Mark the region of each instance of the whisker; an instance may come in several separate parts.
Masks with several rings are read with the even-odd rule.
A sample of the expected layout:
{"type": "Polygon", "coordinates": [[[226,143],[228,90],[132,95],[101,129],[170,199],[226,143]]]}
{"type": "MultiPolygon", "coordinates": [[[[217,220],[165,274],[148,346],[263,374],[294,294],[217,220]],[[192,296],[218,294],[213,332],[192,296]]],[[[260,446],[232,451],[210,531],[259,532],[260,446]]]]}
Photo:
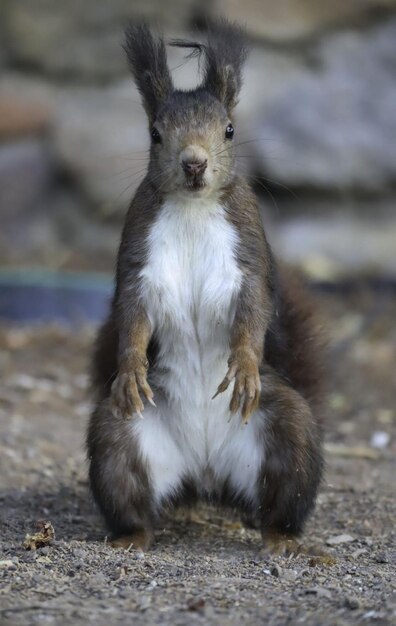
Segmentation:
{"type": "Polygon", "coordinates": [[[118,160],[135,161],[150,161],[150,157],[148,154],[147,156],[137,157],[116,156],[115,155],[114,160],[118,160]]]}
{"type": "Polygon", "coordinates": [[[138,170],[133,170],[129,167],[125,169],[118,172],[115,172],[104,177],[104,180],[110,180],[116,178],[118,178],[123,175],[127,173],[131,175],[138,175],[148,170],[146,165],[145,167],[138,170]]]}
{"type": "Polygon", "coordinates": [[[272,141],[270,142],[278,141],[277,139],[263,138],[254,138],[256,139],[252,139],[244,141],[234,144],[235,149],[236,148],[243,145],[254,143],[258,143],[262,141],[272,141]]]}
{"type": "Polygon", "coordinates": [[[101,159],[112,160],[112,161],[120,159],[123,160],[132,160],[137,159],[135,160],[150,158],[150,150],[146,149],[148,150],[134,151],[130,152],[121,154],[117,153],[106,154],[99,157],[101,159]]]}
{"type": "MultiPolygon", "coordinates": [[[[118,194],[114,200],[115,204],[137,181],[136,182],[136,178],[135,178],[133,179],[132,179],[126,188],[118,194]]],[[[161,174],[159,174],[155,176],[151,179],[153,183],[154,182],[161,176],[161,174]]]]}
{"type": "MultiPolygon", "coordinates": [[[[271,199],[275,209],[278,214],[280,213],[279,207],[274,196],[268,187],[261,181],[259,177],[254,176],[254,175],[243,172],[243,173],[246,177],[251,179],[264,189],[267,193],[271,199]]],[[[224,168],[223,168],[219,170],[225,173],[229,172],[224,168]]]]}
{"type": "Polygon", "coordinates": [[[278,214],[280,213],[279,207],[276,201],[274,196],[268,187],[258,178],[252,175],[248,175],[249,179],[250,178],[265,190],[270,197],[273,203],[275,209],[278,214]]]}
{"type": "Polygon", "coordinates": [[[269,183],[277,186],[286,190],[287,191],[300,203],[301,199],[293,190],[283,183],[280,182],[274,179],[259,175],[255,174],[252,174],[246,170],[242,172],[245,176],[251,177],[255,176],[254,177],[256,181],[261,180],[263,180],[269,183]]]}
{"type": "Polygon", "coordinates": [[[275,180],[267,177],[260,176],[256,176],[257,179],[262,179],[272,184],[282,188],[289,192],[299,203],[302,199],[290,188],[286,185],[275,180]]]}

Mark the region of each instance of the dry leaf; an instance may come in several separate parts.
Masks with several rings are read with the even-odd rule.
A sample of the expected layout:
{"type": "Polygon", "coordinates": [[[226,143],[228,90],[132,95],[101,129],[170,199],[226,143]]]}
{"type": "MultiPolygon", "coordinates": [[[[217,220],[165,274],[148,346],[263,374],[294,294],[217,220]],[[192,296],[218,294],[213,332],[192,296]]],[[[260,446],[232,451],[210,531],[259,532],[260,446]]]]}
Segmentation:
{"type": "Polygon", "coordinates": [[[28,550],[35,550],[50,544],[55,537],[55,532],[52,523],[48,521],[40,520],[37,524],[38,532],[32,535],[26,533],[25,539],[23,543],[23,547],[28,550]]]}

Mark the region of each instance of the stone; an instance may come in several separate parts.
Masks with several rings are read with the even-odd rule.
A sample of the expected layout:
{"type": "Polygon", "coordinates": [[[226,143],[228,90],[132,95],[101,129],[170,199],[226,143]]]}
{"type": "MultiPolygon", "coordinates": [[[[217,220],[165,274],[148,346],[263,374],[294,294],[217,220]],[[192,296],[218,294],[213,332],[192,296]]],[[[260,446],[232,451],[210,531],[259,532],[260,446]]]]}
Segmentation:
{"type": "Polygon", "coordinates": [[[350,610],[356,610],[362,607],[361,606],[360,600],[353,596],[346,596],[344,600],[344,607],[350,610]]]}
{"type": "Polygon", "coordinates": [[[127,73],[127,66],[121,51],[124,27],[131,20],[143,20],[160,24],[166,30],[178,31],[190,22],[195,13],[198,0],[152,0],[148,2],[144,0],[114,0],[110,3],[106,0],[73,0],[59,3],[52,0],[18,0],[18,3],[7,1],[4,20],[7,41],[9,42],[9,55],[12,61],[59,77],[75,77],[98,80],[107,80],[127,73]]]}
{"type": "Polygon", "coordinates": [[[57,103],[54,122],[54,150],[61,164],[77,181],[87,196],[103,216],[126,210],[133,193],[145,172],[148,162],[149,137],[146,118],[137,91],[129,80],[111,88],[79,88],[63,92],[57,103]]]}
{"type": "Polygon", "coordinates": [[[0,97],[0,140],[3,141],[11,138],[25,135],[42,134],[48,129],[50,121],[49,111],[45,106],[32,102],[27,102],[9,95],[2,93],[0,97]]]}
{"type": "Polygon", "coordinates": [[[59,262],[61,249],[60,238],[55,242],[54,229],[56,218],[54,214],[53,193],[56,180],[56,174],[52,151],[45,137],[27,137],[16,141],[0,143],[0,208],[2,219],[0,234],[0,261],[4,263],[31,264],[31,254],[37,254],[40,259],[48,258],[49,251],[53,249],[59,262]]]}
{"type": "Polygon", "coordinates": [[[326,544],[330,546],[338,545],[348,543],[355,541],[354,537],[348,534],[341,534],[339,535],[330,537],[326,540],[326,544]]]}
{"type": "Polygon", "coordinates": [[[371,437],[370,441],[370,445],[375,448],[380,449],[382,449],[387,447],[390,441],[390,434],[384,431],[374,431],[371,437]]]}
{"type": "MultiPolygon", "coordinates": [[[[2,232],[8,219],[17,221],[32,212],[44,198],[50,186],[53,172],[50,153],[44,140],[32,138],[28,138],[15,142],[8,142],[0,144],[0,205],[2,213],[2,232]]],[[[23,231],[23,224],[19,225],[23,231]]]]}
{"type": "MultiPolygon", "coordinates": [[[[281,258],[290,263],[300,266],[309,277],[315,280],[332,281],[361,272],[372,274],[380,273],[391,276],[396,274],[396,258],[394,253],[396,237],[396,219],[394,213],[394,204],[391,199],[381,201],[377,198],[363,203],[339,202],[337,207],[327,201],[323,203],[319,202],[305,201],[304,206],[305,214],[292,213],[291,200],[286,206],[284,213],[287,218],[278,221],[275,226],[266,216],[265,222],[270,239],[281,258]]],[[[365,458],[378,458],[378,450],[365,445],[365,458]]]]}
{"type": "Polygon", "coordinates": [[[396,18],[392,18],[362,32],[350,31],[328,35],[315,49],[315,68],[302,67],[265,101],[262,110],[258,111],[254,126],[257,137],[270,138],[271,142],[259,141],[248,146],[250,153],[256,155],[259,170],[264,176],[292,187],[316,188],[322,190],[359,190],[367,192],[380,192],[391,189],[396,179],[396,118],[394,114],[394,103],[396,99],[396,18]]]}
{"type": "Polygon", "coordinates": [[[346,24],[367,23],[375,13],[394,9],[396,5],[395,0],[342,0],[334,0],[330,2],[318,2],[318,0],[283,0],[279,2],[272,0],[226,0],[218,0],[210,5],[213,15],[226,15],[230,19],[246,25],[251,34],[264,40],[279,43],[289,43],[314,37],[331,28],[342,26],[346,24]]]}
{"type": "Polygon", "coordinates": [[[280,578],[282,574],[282,568],[276,564],[273,564],[270,570],[271,575],[277,578],[280,578]]]}

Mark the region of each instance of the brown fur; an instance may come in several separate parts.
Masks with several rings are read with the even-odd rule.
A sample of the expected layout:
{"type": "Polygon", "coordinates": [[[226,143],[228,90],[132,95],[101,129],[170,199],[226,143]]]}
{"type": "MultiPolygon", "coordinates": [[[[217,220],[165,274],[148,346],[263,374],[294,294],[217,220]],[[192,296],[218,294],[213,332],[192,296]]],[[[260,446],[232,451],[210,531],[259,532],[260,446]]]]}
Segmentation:
{"type": "Polygon", "coordinates": [[[224,379],[220,384],[217,393],[223,392],[235,377],[234,389],[230,407],[233,414],[239,409],[243,396],[242,416],[246,424],[251,414],[258,406],[261,386],[259,372],[259,367],[263,357],[264,339],[273,311],[273,300],[271,280],[271,253],[261,223],[256,199],[247,183],[237,176],[231,185],[227,187],[221,199],[226,208],[228,219],[237,229],[240,239],[238,254],[238,263],[243,272],[244,278],[242,287],[238,300],[235,318],[231,331],[230,344],[231,352],[229,360],[229,369],[224,379]]]}
{"type": "Polygon", "coordinates": [[[303,281],[296,272],[282,266],[277,274],[277,287],[275,293],[275,312],[267,332],[265,344],[265,361],[273,367],[286,383],[298,391],[306,400],[315,411],[319,420],[321,420],[321,406],[324,395],[326,339],[325,333],[312,296],[309,295],[303,281]]]}
{"type": "Polygon", "coordinates": [[[129,423],[123,416],[115,413],[110,401],[106,399],[100,403],[92,415],[87,436],[90,464],[89,476],[92,492],[109,527],[118,536],[125,536],[137,531],[145,530],[151,533],[154,517],[151,501],[149,480],[146,466],[134,447],[131,438],[129,423]]]}
{"type": "MultiPolygon", "coordinates": [[[[232,383],[231,412],[240,411],[245,422],[259,405],[263,412],[259,436],[266,454],[257,485],[260,503],[256,509],[241,496],[236,497],[226,479],[211,496],[220,503],[238,507],[259,523],[265,541],[279,544],[300,533],[306,518],[313,506],[322,472],[322,432],[319,408],[321,371],[318,355],[321,348],[314,322],[314,311],[298,282],[288,274],[278,270],[262,226],[256,198],[245,180],[236,175],[232,143],[224,139],[224,130],[230,119],[241,86],[241,68],[245,53],[240,40],[240,32],[222,22],[217,41],[213,31],[205,50],[206,64],[203,84],[193,92],[174,91],[163,55],[164,49],[162,39],[156,42],[145,28],[130,27],[126,46],[129,60],[150,120],[162,141],[152,143],[148,174],[138,189],[128,212],[119,250],[115,293],[109,317],[99,332],[93,362],[93,376],[97,405],[92,415],[87,436],[91,489],[108,526],[114,535],[145,549],[150,543],[156,519],[149,469],[140,455],[127,415],[139,415],[144,409],[143,397],[152,402],[152,376],[156,369],[157,341],[139,297],[139,273],[146,263],[148,233],[167,195],[180,187],[181,170],[174,153],[194,141],[210,154],[217,167],[213,185],[229,220],[240,236],[237,258],[243,277],[230,336],[229,368],[216,393],[222,393],[232,383]]],[[[198,489],[187,475],[177,501],[187,502],[196,498],[198,489]]],[[[176,504],[176,497],[161,504],[176,504]]]]}

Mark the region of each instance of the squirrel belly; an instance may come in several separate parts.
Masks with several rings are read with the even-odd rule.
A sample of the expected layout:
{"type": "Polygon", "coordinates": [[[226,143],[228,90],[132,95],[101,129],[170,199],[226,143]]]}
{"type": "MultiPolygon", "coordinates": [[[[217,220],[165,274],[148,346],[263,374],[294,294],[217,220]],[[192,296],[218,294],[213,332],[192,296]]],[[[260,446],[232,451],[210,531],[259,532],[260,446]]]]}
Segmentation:
{"type": "Polygon", "coordinates": [[[257,498],[255,485],[263,462],[263,446],[258,444],[257,421],[255,413],[248,425],[244,425],[240,415],[230,414],[231,389],[213,399],[219,381],[227,370],[231,327],[235,313],[235,304],[243,278],[236,259],[238,235],[233,225],[227,221],[224,208],[213,200],[169,201],[162,206],[149,232],[147,262],[139,276],[139,292],[150,319],[157,346],[156,362],[150,372],[150,384],[154,392],[157,407],[145,406],[144,419],[130,422],[141,452],[149,468],[156,503],[176,495],[185,480],[191,481],[199,494],[220,495],[227,481],[229,490],[248,502],[257,498]]]}

